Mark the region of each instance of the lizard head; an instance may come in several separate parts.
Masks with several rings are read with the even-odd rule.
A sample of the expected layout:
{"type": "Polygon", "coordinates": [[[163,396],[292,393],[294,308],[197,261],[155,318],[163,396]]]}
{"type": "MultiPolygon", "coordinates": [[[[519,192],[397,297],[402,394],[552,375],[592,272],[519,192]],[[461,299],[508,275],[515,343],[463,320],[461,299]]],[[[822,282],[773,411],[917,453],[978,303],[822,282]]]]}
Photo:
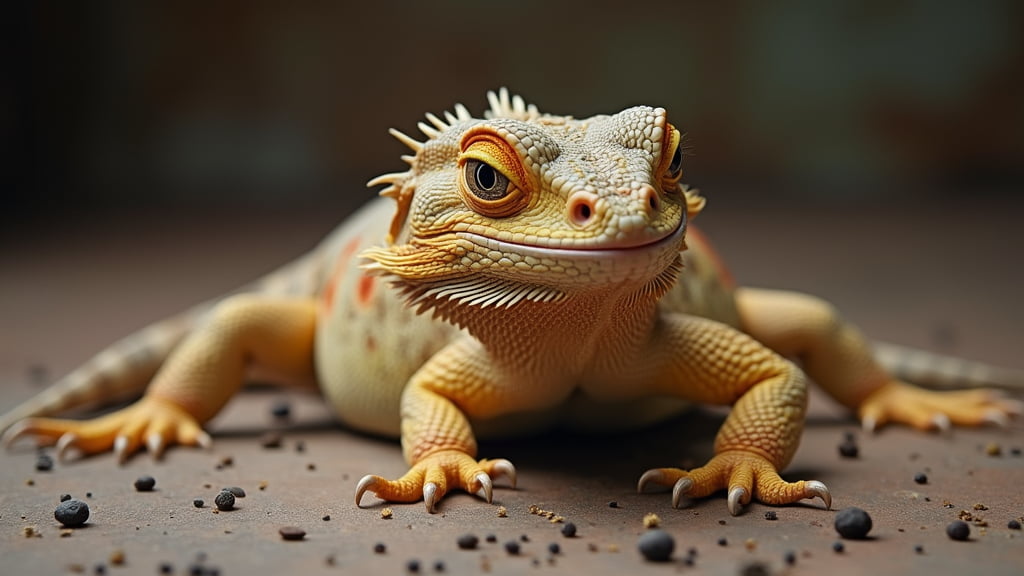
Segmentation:
{"type": "Polygon", "coordinates": [[[380,194],[395,198],[398,204],[386,246],[367,250],[368,271],[393,277],[410,302],[448,317],[451,307],[510,307],[520,303],[559,301],[585,291],[613,289],[661,294],[673,284],[680,268],[687,218],[702,209],[703,198],[681,184],[683,151],[680,132],[668,122],[665,109],[641,106],[585,119],[542,114],[505,90],[488,94],[492,108],[481,118],[475,118],[460,104],[443,119],[430,114],[419,125],[427,140],[420,142],[392,129],[392,133],[416,153],[403,157],[411,169],[374,178],[368,185],[388,184],[380,194]]]}

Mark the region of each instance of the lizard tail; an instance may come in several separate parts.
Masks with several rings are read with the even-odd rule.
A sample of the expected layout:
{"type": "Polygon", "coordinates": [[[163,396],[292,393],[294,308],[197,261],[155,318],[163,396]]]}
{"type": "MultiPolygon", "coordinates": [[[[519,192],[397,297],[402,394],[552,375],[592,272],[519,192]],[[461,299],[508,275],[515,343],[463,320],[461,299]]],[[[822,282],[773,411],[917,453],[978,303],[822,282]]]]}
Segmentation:
{"type": "Polygon", "coordinates": [[[884,368],[895,377],[929,388],[945,390],[988,387],[1014,391],[1024,391],[1024,370],[999,367],[983,363],[878,341],[872,343],[875,357],[884,368]]]}
{"type": "Polygon", "coordinates": [[[321,277],[322,249],[318,249],[276,270],[245,288],[195,306],[180,314],[154,323],[116,342],[38,394],[0,416],[0,433],[4,433],[20,420],[31,417],[55,416],[70,411],[95,409],[138,398],[175,347],[191,332],[204,323],[212,309],[227,296],[241,292],[252,292],[274,296],[299,296],[316,294],[321,277]]]}

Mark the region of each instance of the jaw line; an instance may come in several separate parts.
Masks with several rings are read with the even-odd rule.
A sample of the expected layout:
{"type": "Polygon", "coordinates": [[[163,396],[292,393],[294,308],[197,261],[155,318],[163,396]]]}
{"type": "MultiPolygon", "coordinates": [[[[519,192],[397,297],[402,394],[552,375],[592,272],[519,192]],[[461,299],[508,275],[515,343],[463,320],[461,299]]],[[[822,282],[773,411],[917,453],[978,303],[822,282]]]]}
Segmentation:
{"type": "Polygon", "coordinates": [[[479,246],[505,254],[516,254],[522,257],[532,257],[540,259],[556,259],[576,261],[601,261],[627,259],[637,256],[660,252],[674,246],[677,251],[682,248],[682,242],[686,229],[685,218],[679,222],[674,230],[662,237],[646,243],[629,246],[606,248],[551,248],[503,241],[468,232],[454,232],[455,236],[479,246]]]}

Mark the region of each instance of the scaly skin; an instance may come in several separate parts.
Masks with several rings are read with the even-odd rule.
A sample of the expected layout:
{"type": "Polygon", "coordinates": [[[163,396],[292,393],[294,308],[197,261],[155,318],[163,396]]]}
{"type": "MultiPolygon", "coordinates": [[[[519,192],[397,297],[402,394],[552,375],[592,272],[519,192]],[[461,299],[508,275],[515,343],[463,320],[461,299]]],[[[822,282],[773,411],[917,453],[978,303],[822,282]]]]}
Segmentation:
{"type": "Polygon", "coordinates": [[[691,250],[682,255],[688,220],[703,207],[703,198],[681,185],[681,138],[662,109],[639,107],[583,120],[543,115],[502,90],[485,119],[473,118],[463,107],[421,126],[426,142],[394,132],[415,154],[404,158],[411,168],[372,180],[391,199],[369,203],[302,260],[244,293],[194,310],[171,324],[150,327],[0,421],[9,442],[25,434],[88,454],[113,449],[122,461],[144,445],[158,456],[170,443],[209,445],[202,428],[241,385],[250,367],[267,368],[301,382],[316,381],[342,421],[359,430],[400,436],[410,472],[395,481],[369,474],[357,484],[356,503],[369,491],[388,501],[424,501],[428,511],[451,489],[463,489],[490,501],[495,477],[506,476],[514,487],[516,470],[508,460],[478,460],[476,435],[530,432],[558,420],[592,428],[646,423],[665,417],[690,401],[734,406],[716,439],[714,458],[694,471],[660,467],[643,474],[638,484],[673,486],[673,503],[727,489],[729,510],[736,515],[751,498],[780,505],[812,497],[830,505],[829,489],[817,481],[784,482],[777,473],[790,462],[798,445],[807,400],[805,373],[782,356],[798,357],[810,377],[873,426],[894,420],[919,427],[1004,421],[1020,407],[981,390],[947,395],[917,389],[893,379],[874,360],[864,339],[825,303],[805,295],[735,287],[704,238],[690,233],[691,250]],[[39,419],[69,406],[72,398],[87,399],[144,385],[157,372],[140,402],[94,421],[39,419]],[[614,404],[614,423],[597,407],[614,404]]]}

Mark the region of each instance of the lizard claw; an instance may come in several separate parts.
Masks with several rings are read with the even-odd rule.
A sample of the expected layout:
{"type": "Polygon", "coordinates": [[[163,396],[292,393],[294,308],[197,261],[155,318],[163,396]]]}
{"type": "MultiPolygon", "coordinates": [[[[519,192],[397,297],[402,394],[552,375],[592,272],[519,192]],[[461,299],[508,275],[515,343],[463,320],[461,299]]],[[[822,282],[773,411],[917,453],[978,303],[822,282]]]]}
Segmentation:
{"type": "Polygon", "coordinates": [[[427,482],[423,487],[423,499],[426,507],[426,511],[431,514],[435,513],[435,505],[438,498],[438,484],[431,482],[427,482]]]}
{"type": "Polygon", "coordinates": [[[691,477],[686,476],[679,479],[674,485],[672,493],[672,504],[673,508],[679,508],[681,500],[693,487],[694,483],[691,477]]]}
{"type": "Polygon", "coordinates": [[[740,486],[735,486],[729,490],[727,501],[727,506],[729,513],[733,516],[737,516],[741,513],[744,506],[750,502],[750,495],[746,489],[740,486]]]}
{"type": "Polygon", "coordinates": [[[819,481],[814,480],[805,482],[805,489],[808,495],[807,498],[812,498],[816,497],[821,499],[825,505],[826,510],[831,510],[832,500],[831,493],[825,484],[819,481]]]}
{"type": "Polygon", "coordinates": [[[491,478],[485,473],[479,473],[476,477],[481,486],[479,490],[476,491],[476,495],[483,499],[490,504],[493,498],[493,484],[491,478]]]}
{"type": "Polygon", "coordinates": [[[59,437],[56,446],[57,459],[63,462],[69,460],[69,453],[73,450],[77,451],[77,444],[78,438],[74,433],[68,432],[59,437]]]}
{"type": "Polygon", "coordinates": [[[503,476],[508,478],[510,482],[510,487],[514,489],[517,483],[517,472],[513,464],[509,461],[505,459],[490,460],[490,464],[492,467],[491,478],[496,479],[503,476]]]}
{"type": "Polygon", "coordinates": [[[652,483],[660,485],[665,485],[665,472],[661,469],[650,469],[643,473],[637,484],[637,493],[643,493],[648,484],[652,483]]]}
{"type": "Polygon", "coordinates": [[[363,495],[369,490],[371,490],[380,478],[374,475],[367,475],[361,478],[357,484],[355,495],[355,503],[358,508],[359,506],[363,495]]]}

